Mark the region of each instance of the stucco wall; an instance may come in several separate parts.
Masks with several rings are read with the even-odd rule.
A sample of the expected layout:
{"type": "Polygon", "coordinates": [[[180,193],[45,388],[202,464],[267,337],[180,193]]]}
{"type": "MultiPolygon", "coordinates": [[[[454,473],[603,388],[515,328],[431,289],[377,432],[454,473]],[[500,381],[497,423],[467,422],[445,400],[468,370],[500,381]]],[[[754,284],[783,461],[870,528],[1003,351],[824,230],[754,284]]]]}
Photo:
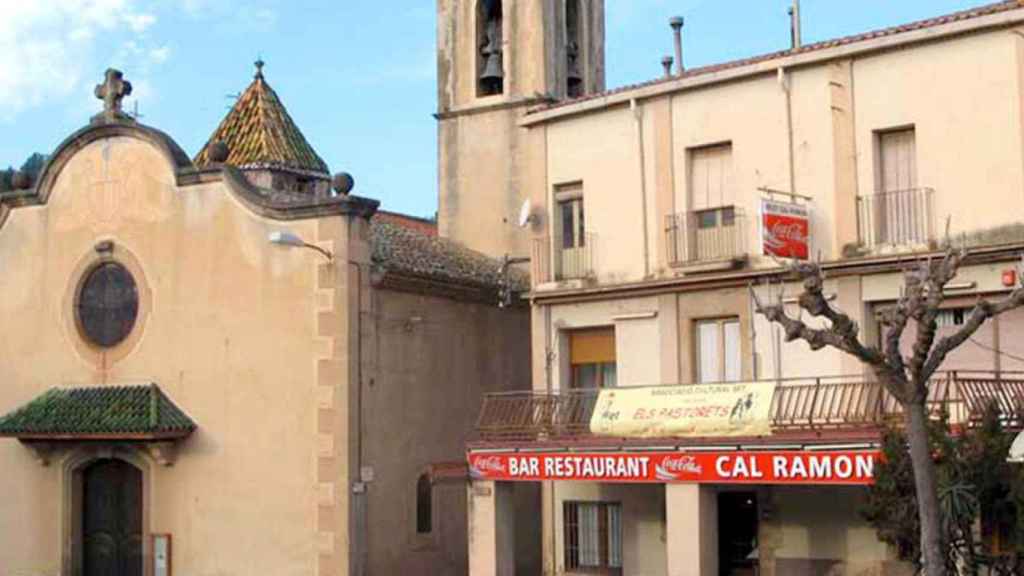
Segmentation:
{"type": "MultiPolygon", "coordinates": [[[[1020,204],[1024,177],[1021,119],[1021,56],[1024,39],[1003,28],[898,50],[856,55],[793,68],[765,65],[757,72],[729,82],[719,82],[637,99],[635,112],[628,101],[582,111],[543,121],[526,118],[529,131],[545,135],[547,179],[529,181],[532,198],[544,198],[551,216],[554,186],[566,182],[583,181],[587,229],[595,234],[594,262],[596,283],[608,285],[639,281],[650,275],[675,275],[667,266],[664,235],[665,217],[690,209],[690,149],[730,142],[733,160],[733,192],[745,215],[744,234],[754,267],[775,265],[760,255],[758,222],[760,186],[811,197],[811,253],[829,260],[843,257],[843,248],[857,244],[857,196],[871,195],[878,189],[877,131],[915,126],[918,186],[934,188],[931,230],[940,237],[947,217],[951,217],[951,232],[980,232],[1013,224],[1020,218],[1003,207],[1020,204]]],[[[537,237],[552,234],[551,218],[533,233],[537,237]]]]}
{"type": "MultiPolygon", "coordinates": [[[[434,532],[429,535],[416,534],[416,480],[431,464],[459,462],[465,460],[465,444],[475,424],[483,393],[524,388],[529,378],[529,322],[527,310],[520,308],[502,310],[491,304],[462,302],[435,297],[381,290],[374,292],[371,320],[374,332],[367,334],[364,361],[367,371],[363,409],[364,416],[363,465],[372,467],[374,479],[367,485],[369,574],[465,575],[467,568],[467,509],[465,480],[434,485],[434,532]]],[[[529,495],[524,495],[523,507],[529,510],[529,495]]],[[[539,541],[532,546],[536,563],[539,541]]]]}
{"type": "MultiPolygon", "coordinates": [[[[310,240],[321,240],[312,220],[283,225],[254,215],[217,182],[178,190],[169,163],[152,145],[125,137],[93,142],[73,156],[59,175],[47,205],[14,210],[0,230],[0,313],[4,330],[0,342],[0,412],[10,411],[53,386],[154,382],[198,423],[198,431],[182,446],[174,467],[152,466],[146,532],[171,533],[174,538],[174,565],[177,572],[198,575],[268,573],[305,575],[316,572],[315,408],[316,361],[318,355],[316,281],[322,258],[312,251],[282,249],[267,242],[269,231],[286,228],[310,240]],[[144,295],[137,330],[125,350],[106,355],[92,353],[79,337],[72,316],[75,286],[95,255],[96,242],[114,240],[114,258],[129,262],[144,295]]],[[[0,491],[6,495],[0,514],[0,565],[5,572],[24,575],[58,573],[62,548],[62,465],[41,466],[21,444],[8,439],[0,443],[0,491]]]]}

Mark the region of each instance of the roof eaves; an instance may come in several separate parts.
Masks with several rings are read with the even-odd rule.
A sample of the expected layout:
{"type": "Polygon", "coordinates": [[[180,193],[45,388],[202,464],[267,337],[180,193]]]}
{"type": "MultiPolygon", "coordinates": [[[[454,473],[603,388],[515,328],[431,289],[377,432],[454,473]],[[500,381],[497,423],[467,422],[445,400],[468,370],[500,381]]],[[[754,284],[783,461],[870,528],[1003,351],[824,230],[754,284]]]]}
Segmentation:
{"type": "Polygon", "coordinates": [[[1010,0],[916,22],[810,44],[794,50],[784,50],[687,70],[682,76],[654,79],[529,109],[519,125],[528,127],[591,111],[625,104],[634,99],[644,99],[761,74],[774,73],[777,69],[804,66],[846,57],[995,28],[1024,22],[1024,4],[1017,0],[1010,0]]]}

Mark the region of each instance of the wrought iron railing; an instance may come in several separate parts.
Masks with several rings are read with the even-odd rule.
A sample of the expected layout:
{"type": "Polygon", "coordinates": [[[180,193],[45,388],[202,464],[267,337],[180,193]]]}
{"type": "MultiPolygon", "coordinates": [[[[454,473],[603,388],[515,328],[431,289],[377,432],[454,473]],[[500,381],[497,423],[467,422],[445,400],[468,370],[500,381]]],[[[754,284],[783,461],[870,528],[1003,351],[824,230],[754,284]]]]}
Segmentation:
{"type": "Polygon", "coordinates": [[[858,198],[858,228],[860,244],[869,247],[889,245],[896,246],[908,246],[925,244],[934,239],[933,210],[933,199],[934,191],[929,187],[904,190],[880,192],[858,198]]]}
{"type": "Polygon", "coordinates": [[[745,215],[740,208],[730,206],[712,209],[686,212],[667,216],[665,229],[668,263],[675,266],[720,261],[740,260],[746,258],[747,254],[746,232],[747,228],[745,215]]]}
{"type": "Polygon", "coordinates": [[[533,267],[533,275],[537,283],[588,278],[594,276],[594,244],[596,239],[593,234],[585,234],[578,238],[571,240],[559,236],[538,238],[534,240],[532,259],[533,267]]]}
{"type": "MultiPolygon", "coordinates": [[[[778,432],[828,430],[870,430],[901,421],[902,410],[895,398],[879,383],[859,377],[835,377],[761,382],[766,386],[775,386],[770,415],[773,430],[778,432]]],[[[476,427],[480,439],[487,441],[527,441],[569,439],[591,436],[590,423],[599,391],[593,388],[550,393],[530,391],[486,394],[476,427]]],[[[945,412],[953,425],[970,425],[978,421],[988,406],[994,402],[999,409],[1005,424],[1011,427],[1024,427],[1024,373],[949,372],[935,378],[929,388],[928,409],[933,416],[945,412]]]]}

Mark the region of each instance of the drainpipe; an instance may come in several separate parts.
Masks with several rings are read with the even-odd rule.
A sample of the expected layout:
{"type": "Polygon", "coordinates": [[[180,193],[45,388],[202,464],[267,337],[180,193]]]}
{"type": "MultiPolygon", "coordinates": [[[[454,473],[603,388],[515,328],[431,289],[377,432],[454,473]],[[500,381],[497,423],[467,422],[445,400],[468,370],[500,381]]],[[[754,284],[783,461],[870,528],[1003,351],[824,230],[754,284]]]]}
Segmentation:
{"type": "Polygon", "coordinates": [[[635,97],[630,100],[630,108],[633,113],[637,128],[639,166],[640,172],[640,185],[642,205],[644,276],[645,278],[650,277],[649,225],[648,227],[647,194],[645,167],[646,163],[645,156],[643,122],[643,111],[638,107],[635,97]]]}
{"type": "Polygon", "coordinates": [[[789,190],[792,194],[796,192],[795,171],[795,150],[792,105],[791,86],[790,81],[791,77],[783,67],[779,67],[777,70],[778,81],[780,88],[783,92],[785,97],[786,116],[788,147],[789,190]]]}

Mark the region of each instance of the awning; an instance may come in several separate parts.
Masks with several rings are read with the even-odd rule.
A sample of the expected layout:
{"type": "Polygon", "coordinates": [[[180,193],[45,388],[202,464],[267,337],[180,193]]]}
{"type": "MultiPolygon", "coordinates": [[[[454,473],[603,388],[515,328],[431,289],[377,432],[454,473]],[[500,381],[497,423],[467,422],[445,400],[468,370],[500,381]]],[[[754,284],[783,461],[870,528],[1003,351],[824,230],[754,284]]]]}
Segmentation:
{"type": "Polygon", "coordinates": [[[196,429],[195,423],[161,391],[156,384],[134,386],[97,386],[77,388],[53,388],[12,412],[0,417],[0,437],[13,437],[25,442],[103,441],[166,442],[186,438],[196,429]]]}

